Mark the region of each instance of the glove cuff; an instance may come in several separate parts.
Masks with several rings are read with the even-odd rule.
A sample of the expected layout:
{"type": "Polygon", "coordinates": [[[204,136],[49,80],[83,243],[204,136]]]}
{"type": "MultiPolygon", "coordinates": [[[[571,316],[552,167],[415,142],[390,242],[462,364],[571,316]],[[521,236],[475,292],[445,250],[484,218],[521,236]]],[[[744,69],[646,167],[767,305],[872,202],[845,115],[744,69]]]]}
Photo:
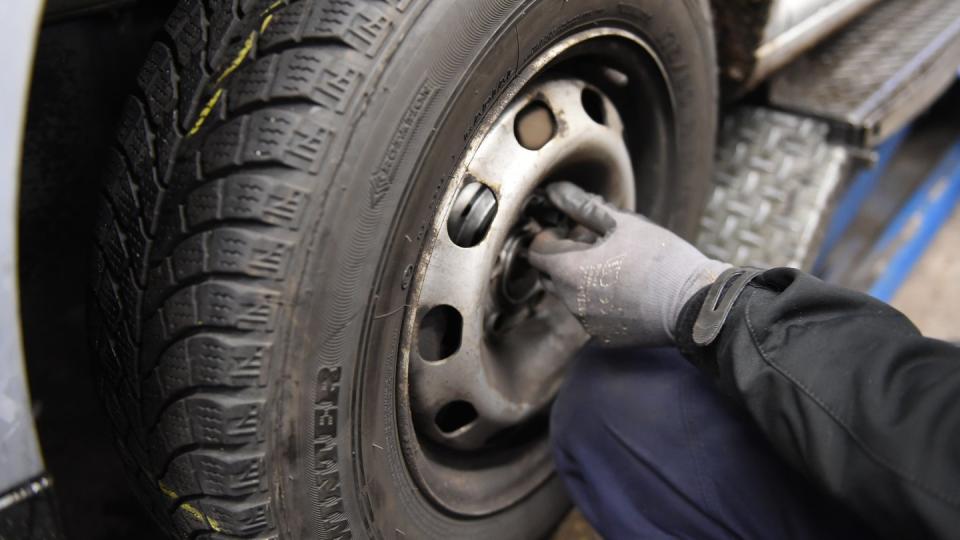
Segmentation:
{"type": "Polygon", "coordinates": [[[714,356],[710,350],[714,341],[719,334],[735,303],[747,285],[763,272],[761,270],[750,268],[728,268],[718,279],[708,286],[701,288],[683,307],[677,322],[677,343],[680,350],[700,368],[714,375],[716,370],[716,364],[710,360],[714,356]]]}
{"type": "Polygon", "coordinates": [[[715,362],[711,360],[714,356],[711,350],[712,346],[702,347],[695,344],[692,337],[693,329],[700,311],[711,287],[708,285],[698,290],[682,308],[676,326],[676,344],[681,353],[698,368],[714,378],[717,374],[717,367],[715,362]]]}
{"type": "Polygon", "coordinates": [[[695,270],[689,273],[685,280],[677,290],[668,310],[663,313],[663,325],[672,343],[677,343],[678,328],[677,323],[683,308],[695,294],[698,290],[715,282],[726,271],[732,267],[728,264],[704,257],[696,252],[702,260],[696,264],[695,270]]]}
{"type": "Polygon", "coordinates": [[[700,346],[706,346],[711,344],[719,334],[734,304],[748,284],[763,271],[750,268],[732,268],[725,271],[710,287],[694,324],[692,334],[693,342],[700,346]]]}

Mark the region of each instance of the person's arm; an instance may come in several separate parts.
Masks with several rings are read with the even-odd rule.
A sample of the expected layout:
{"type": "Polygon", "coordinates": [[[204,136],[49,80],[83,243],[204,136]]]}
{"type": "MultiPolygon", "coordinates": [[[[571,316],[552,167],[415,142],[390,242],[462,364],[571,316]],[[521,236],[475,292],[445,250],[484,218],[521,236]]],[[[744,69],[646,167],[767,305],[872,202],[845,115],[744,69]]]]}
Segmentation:
{"type": "Polygon", "coordinates": [[[528,260],[551,278],[550,287],[601,344],[659,346],[677,344],[729,394],[742,402],[768,437],[790,463],[860,515],[882,535],[893,538],[935,537],[960,539],[960,349],[925,337],[898,311],[863,294],[829,286],[802,272],[786,269],[771,270],[753,278],[738,297],[736,287],[717,287],[706,314],[700,311],[714,283],[732,266],[709,258],[671,232],[635,214],[622,211],[566,182],[547,186],[549,199],[578,223],[582,231],[565,239],[549,229],[534,238],[528,260]],[[723,318],[725,306],[733,307],[723,318]]]}
{"type": "Polygon", "coordinates": [[[693,328],[708,290],[702,290],[685,305],[676,331],[681,348],[704,370],[714,375],[721,388],[741,401],[784,458],[846,504],[884,536],[899,538],[925,537],[956,538],[960,533],[960,349],[943,342],[922,337],[908,319],[891,307],[864,294],[828,285],[795,269],[775,269],[757,276],[736,301],[715,342],[704,348],[692,341],[693,328]]]}

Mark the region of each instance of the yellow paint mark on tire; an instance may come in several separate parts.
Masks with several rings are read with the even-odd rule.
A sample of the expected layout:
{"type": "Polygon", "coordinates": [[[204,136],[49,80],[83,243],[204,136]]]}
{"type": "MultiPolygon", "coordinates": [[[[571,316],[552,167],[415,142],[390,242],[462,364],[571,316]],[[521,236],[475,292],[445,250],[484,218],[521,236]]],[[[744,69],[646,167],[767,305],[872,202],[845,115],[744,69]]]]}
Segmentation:
{"type": "Polygon", "coordinates": [[[219,100],[223,92],[223,88],[219,88],[210,99],[200,112],[197,120],[194,125],[188,133],[186,137],[191,137],[197,133],[205,122],[208,117],[219,100]]]}
{"type": "Polygon", "coordinates": [[[214,519],[207,516],[190,503],[184,503],[179,507],[198,520],[208,525],[212,529],[217,532],[222,532],[222,528],[217,520],[214,519]]]}
{"type": "MultiPolygon", "coordinates": [[[[222,528],[218,520],[207,516],[193,505],[189,503],[183,503],[178,507],[183,510],[199,521],[208,525],[213,530],[217,532],[222,532],[222,528]]],[[[178,494],[167,486],[162,482],[158,482],[158,487],[163,494],[172,499],[178,499],[178,494]]]]}
{"type": "MultiPolygon", "coordinates": [[[[251,31],[237,55],[215,81],[213,86],[218,87],[207,103],[201,110],[195,123],[187,134],[188,138],[196,134],[204,124],[207,118],[222,96],[223,92],[223,88],[218,86],[230,75],[241,66],[252,50],[258,35],[258,31],[251,31]]],[[[264,18],[261,23],[259,30],[259,34],[263,34],[273,21],[274,16],[272,12],[279,7],[284,4],[284,0],[277,0],[263,12],[264,18]]]]}
{"type": "Polygon", "coordinates": [[[168,497],[172,499],[176,499],[179,495],[171,489],[162,482],[158,482],[158,486],[162,493],[163,493],[168,497]]]}
{"type": "Polygon", "coordinates": [[[251,50],[254,44],[257,35],[257,31],[252,31],[247,38],[237,55],[225,70],[218,78],[214,84],[220,84],[223,80],[237,69],[242,63],[251,50]]]}
{"type": "Polygon", "coordinates": [[[275,1],[261,13],[264,15],[270,13],[279,7],[283,4],[284,0],[275,0],[275,1]]]}
{"type": "Polygon", "coordinates": [[[273,14],[270,14],[265,18],[261,24],[260,31],[261,34],[263,34],[269,26],[273,19],[273,14]]]}

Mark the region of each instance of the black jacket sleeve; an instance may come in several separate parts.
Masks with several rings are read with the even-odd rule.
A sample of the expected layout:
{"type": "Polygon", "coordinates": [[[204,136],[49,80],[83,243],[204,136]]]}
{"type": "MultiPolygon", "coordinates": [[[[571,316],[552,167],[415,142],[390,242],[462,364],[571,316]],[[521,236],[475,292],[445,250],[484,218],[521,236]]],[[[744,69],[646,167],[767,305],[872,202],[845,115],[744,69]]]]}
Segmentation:
{"type": "Polygon", "coordinates": [[[689,336],[707,290],[700,291],[684,308],[677,333],[682,349],[691,360],[713,376],[724,391],[739,399],[785,459],[853,510],[882,536],[893,538],[960,538],[960,348],[922,336],[909,320],[893,308],[866,295],[826,284],[806,274],[792,269],[774,269],[757,276],[737,300],[716,341],[708,347],[696,347],[689,336]]]}

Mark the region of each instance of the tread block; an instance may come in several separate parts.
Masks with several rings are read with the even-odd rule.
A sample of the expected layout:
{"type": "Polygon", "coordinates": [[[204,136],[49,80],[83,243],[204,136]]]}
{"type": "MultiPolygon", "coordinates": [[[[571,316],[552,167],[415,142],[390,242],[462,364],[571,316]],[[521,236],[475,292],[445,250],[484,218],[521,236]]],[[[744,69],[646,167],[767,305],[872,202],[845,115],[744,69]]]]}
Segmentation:
{"type": "Polygon", "coordinates": [[[219,65],[223,60],[222,51],[226,49],[222,46],[224,41],[233,41],[227,38],[233,24],[237,21],[236,15],[238,6],[238,0],[208,0],[210,18],[209,31],[212,36],[220,36],[220,38],[208,40],[207,58],[209,58],[212,65],[219,65]]]}
{"type": "Polygon", "coordinates": [[[216,538],[224,538],[229,535],[246,537],[263,532],[273,525],[268,517],[269,511],[269,502],[237,502],[203,499],[181,504],[174,512],[175,527],[183,538],[191,538],[207,530],[216,538]]]}
{"type": "Polygon", "coordinates": [[[129,230],[134,228],[134,224],[140,222],[136,196],[133,190],[133,181],[119,152],[114,149],[108,149],[106,163],[106,175],[113,180],[107,187],[107,193],[118,213],[117,218],[123,228],[129,230]]]}
{"type": "Polygon", "coordinates": [[[168,115],[172,113],[176,107],[177,93],[173,55],[170,50],[165,44],[157,42],[152,45],[142,70],[138,76],[138,84],[143,91],[146,99],[147,108],[150,113],[150,117],[154,124],[163,125],[168,115]]]}
{"type": "MultiPolygon", "coordinates": [[[[187,227],[183,206],[175,204],[167,204],[161,213],[157,214],[156,219],[150,221],[151,232],[154,236],[154,248],[150,253],[151,259],[154,263],[166,256],[178,240],[190,232],[187,227]]],[[[202,176],[200,172],[200,158],[199,153],[193,152],[178,160],[171,171],[170,178],[169,192],[174,193],[188,189],[202,182],[202,176]]]]}
{"type": "MultiPolygon", "coordinates": [[[[118,386],[124,381],[123,376],[126,372],[123,362],[112,345],[111,340],[103,337],[104,330],[97,328],[95,325],[103,324],[100,322],[91,322],[91,326],[98,329],[92,332],[91,347],[96,353],[101,363],[101,377],[98,379],[112,388],[118,386]]],[[[97,316],[94,314],[91,319],[97,316]]]]}
{"type": "Polygon", "coordinates": [[[107,387],[108,381],[101,378],[99,384],[103,387],[108,388],[111,390],[102,392],[103,399],[106,407],[107,413],[115,429],[119,432],[129,432],[132,428],[132,424],[124,413],[116,393],[113,388],[115,385],[111,384],[107,387]]]}
{"type": "Polygon", "coordinates": [[[275,78],[280,59],[280,55],[269,55],[247,64],[238,69],[230,78],[228,82],[228,109],[233,112],[240,107],[253,103],[264,102],[269,98],[271,86],[275,78]]]}
{"type": "Polygon", "coordinates": [[[93,280],[92,289],[96,297],[99,314],[99,318],[106,327],[112,327],[119,318],[122,309],[119,303],[119,298],[116,292],[112,279],[109,275],[102,249],[94,249],[92,269],[93,267],[93,280]]]}
{"type": "MultiPolygon", "coordinates": [[[[153,134],[146,117],[146,111],[142,102],[138,99],[131,97],[126,101],[119,130],[123,151],[132,168],[132,172],[138,185],[143,189],[150,189],[151,180],[156,184],[155,180],[153,144],[153,134]]],[[[141,207],[148,210],[153,209],[157,203],[157,196],[140,198],[141,207]]]]}
{"type": "Polygon", "coordinates": [[[248,454],[201,450],[179,455],[171,461],[161,482],[181,496],[203,495],[238,497],[266,491],[266,478],[263,455],[259,453],[248,454]]]}
{"type": "Polygon", "coordinates": [[[222,445],[241,445],[255,443],[262,440],[262,419],[263,399],[247,399],[229,396],[199,394],[188,396],[173,403],[164,410],[150,437],[151,441],[150,450],[155,464],[162,470],[162,465],[168,461],[170,455],[181,449],[199,445],[217,446],[222,445]]]}
{"type": "Polygon", "coordinates": [[[331,0],[326,3],[316,5],[301,33],[300,39],[309,38],[313,39],[334,38],[339,39],[354,49],[370,57],[377,54],[392,28],[392,23],[387,11],[372,3],[360,2],[353,0],[331,0]]]}
{"type": "Polygon", "coordinates": [[[202,49],[204,41],[204,29],[206,23],[202,0],[185,0],[178,3],[176,7],[169,17],[164,27],[165,32],[173,39],[175,44],[176,60],[179,65],[187,65],[198,50],[202,49]]]}
{"type": "Polygon", "coordinates": [[[251,277],[261,277],[279,280],[285,277],[293,244],[262,232],[239,228],[220,228],[193,236],[178,245],[172,254],[174,278],[179,282],[207,273],[223,273],[240,274],[251,277]]]}
{"type": "Polygon", "coordinates": [[[151,261],[154,265],[163,260],[174,248],[177,242],[190,233],[186,223],[185,211],[181,205],[173,205],[165,208],[163,213],[158,220],[154,246],[151,252],[151,261]]]}
{"type": "Polygon", "coordinates": [[[325,153],[333,138],[333,131],[320,123],[312,116],[281,109],[265,109],[231,120],[211,131],[204,145],[202,169],[208,175],[215,174],[221,169],[261,163],[280,163],[299,170],[313,174],[318,173],[325,153]]]}
{"type": "MultiPolygon", "coordinates": [[[[119,154],[112,149],[108,154],[107,163],[107,170],[110,177],[116,179],[107,186],[107,195],[112,205],[112,211],[120,231],[123,233],[124,246],[130,257],[131,266],[142,264],[150,242],[143,230],[133,189],[133,182],[119,154]]],[[[103,208],[108,204],[101,204],[103,208]]]]}
{"type": "Polygon", "coordinates": [[[392,10],[386,9],[387,4],[376,5],[372,3],[349,0],[330,0],[322,3],[300,3],[278,12],[260,39],[260,47],[267,50],[288,43],[297,43],[309,40],[334,40],[340,42],[369,57],[373,57],[378,53],[393,27],[392,10]]]}
{"type": "Polygon", "coordinates": [[[363,78],[360,69],[350,62],[331,60],[331,55],[322,49],[314,47],[286,50],[278,55],[269,55],[240,70],[231,83],[229,106],[232,110],[255,103],[260,103],[275,99],[307,99],[327,109],[341,113],[348,108],[363,78]]]}
{"type": "Polygon", "coordinates": [[[101,205],[95,228],[95,235],[102,255],[103,269],[115,280],[124,275],[128,268],[129,261],[124,244],[124,239],[118,227],[117,218],[109,205],[101,205]]]}
{"type": "Polygon", "coordinates": [[[200,505],[212,519],[216,519],[221,533],[245,536],[260,533],[272,527],[268,502],[237,502],[204,500],[200,505]]]}
{"type": "Polygon", "coordinates": [[[192,327],[202,327],[206,325],[216,327],[227,327],[241,330],[272,331],[274,325],[279,296],[277,292],[266,288],[226,281],[213,281],[199,284],[183,288],[165,301],[158,315],[165,321],[164,334],[168,338],[192,327]]]}
{"type": "Polygon", "coordinates": [[[188,508],[179,507],[173,512],[172,520],[176,538],[193,538],[198,530],[210,530],[211,525],[202,514],[191,512],[190,510],[196,510],[192,505],[188,508]]]}
{"type": "Polygon", "coordinates": [[[242,165],[241,157],[243,148],[243,143],[246,133],[246,125],[249,120],[249,116],[242,116],[233,120],[218,126],[210,131],[206,136],[201,153],[201,169],[204,174],[213,174],[222,169],[242,165]]]}
{"type": "Polygon", "coordinates": [[[260,36],[258,43],[260,49],[268,49],[277,45],[300,41],[301,31],[313,6],[313,2],[299,2],[274,12],[271,23],[260,36]]]}
{"type": "MultiPolygon", "coordinates": [[[[202,158],[199,151],[182,152],[181,156],[173,166],[169,176],[169,190],[174,193],[178,193],[188,191],[200,185],[206,180],[203,175],[201,163],[202,163],[202,158]]],[[[186,230],[177,230],[178,234],[186,230]]],[[[158,230],[158,236],[162,235],[158,230]]]]}
{"type": "Polygon", "coordinates": [[[192,192],[188,200],[186,213],[189,226],[196,227],[216,220],[229,219],[255,220],[265,224],[281,226],[291,229],[299,227],[309,196],[308,192],[273,177],[237,174],[205,185],[192,192]]]}
{"type": "Polygon", "coordinates": [[[121,304],[123,308],[123,319],[118,322],[119,326],[126,328],[130,333],[131,336],[138,336],[140,331],[140,320],[141,296],[142,288],[135,277],[132,271],[127,271],[117,277],[116,284],[120,296],[122,300],[121,304]]]}
{"type": "MultiPolygon", "coordinates": [[[[200,90],[208,79],[205,62],[205,34],[209,24],[201,0],[186,0],[180,2],[168,20],[165,28],[175,45],[175,57],[179,70],[179,99],[178,114],[182,129],[187,129],[193,120],[192,112],[201,96],[200,90]]],[[[210,36],[209,42],[220,43],[216,36],[210,36]]]]}
{"type": "Polygon", "coordinates": [[[150,269],[148,279],[148,286],[145,292],[145,303],[148,309],[154,309],[163,301],[165,293],[170,289],[175,286],[177,282],[174,276],[172,259],[168,257],[162,260],[150,269]]]}
{"type": "Polygon", "coordinates": [[[156,126],[155,141],[158,168],[165,171],[173,160],[176,145],[179,140],[179,135],[176,131],[176,113],[178,94],[176,86],[178,74],[173,62],[173,55],[167,46],[159,42],[154,44],[150,50],[144,67],[138,77],[138,86],[142,89],[150,121],[156,126]]]}
{"type": "Polygon", "coordinates": [[[272,346],[269,342],[237,337],[210,334],[191,337],[178,342],[164,351],[156,366],[144,382],[145,422],[152,422],[160,411],[163,402],[173,396],[196,387],[232,387],[236,388],[257,387],[265,380],[267,364],[272,346]]]}
{"type": "Polygon", "coordinates": [[[158,180],[153,158],[152,143],[154,136],[146,118],[146,111],[143,105],[138,99],[129,98],[125,106],[119,131],[121,148],[131,168],[130,172],[134,183],[137,187],[137,200],[139,204],[141,214],[149,220],[153,219],[158,210],[162,189],[158,180]]]}
{"type": "Polygon", "coordinates": [[[154,366],[154,362],[169,342],[180,335],[191,330],[207,328],[214,329],[219,328],[237,331],[252,331],[269,332],[273,330],[279,305],[279,292],[259,286],[220,280],[205,282],[180,289],[163,302],[157,313],[144,323],[140,357],[150,360],[141,363],[141,371],[144,375],[154,366]]]}

